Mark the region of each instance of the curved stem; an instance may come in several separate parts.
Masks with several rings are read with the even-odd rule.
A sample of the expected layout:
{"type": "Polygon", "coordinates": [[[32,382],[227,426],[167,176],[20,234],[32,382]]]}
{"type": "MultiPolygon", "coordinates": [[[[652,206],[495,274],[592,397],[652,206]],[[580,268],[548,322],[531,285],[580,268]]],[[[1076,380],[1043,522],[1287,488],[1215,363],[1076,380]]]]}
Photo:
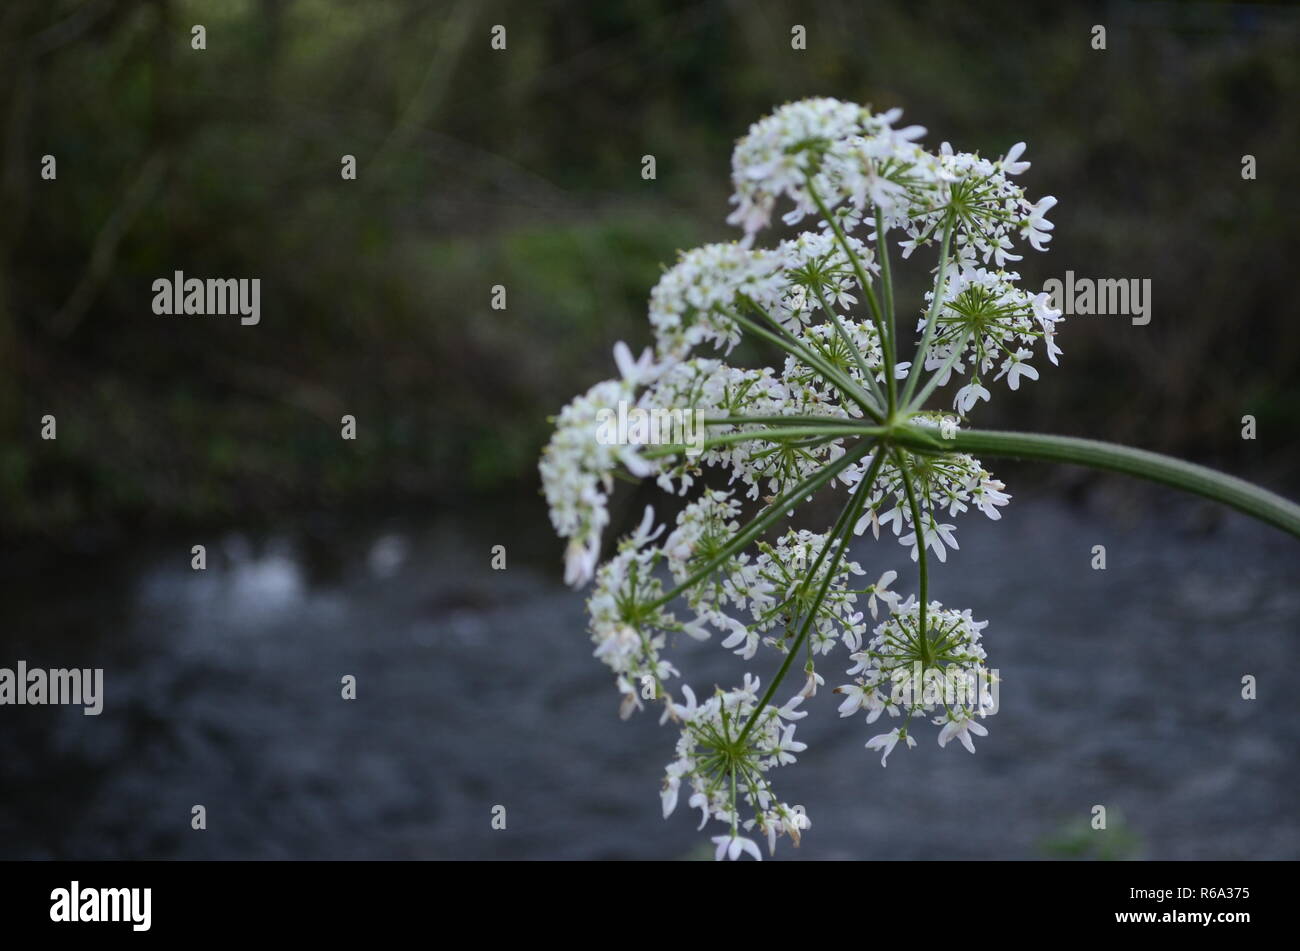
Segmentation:
{"type": "Polygon", "coordinates": [[[1300,505],[1241,479],[1192,463],[1144,450],[1088,439],[1055,435],[973,430],[958,430],[949,438],[915,427],[899,427],[893,437],[898,443],[923,451],[967,451],[983,455],[1062,462],[1122,473],[1176,488],[1220,502],[1300,538],[1300,505]]]}

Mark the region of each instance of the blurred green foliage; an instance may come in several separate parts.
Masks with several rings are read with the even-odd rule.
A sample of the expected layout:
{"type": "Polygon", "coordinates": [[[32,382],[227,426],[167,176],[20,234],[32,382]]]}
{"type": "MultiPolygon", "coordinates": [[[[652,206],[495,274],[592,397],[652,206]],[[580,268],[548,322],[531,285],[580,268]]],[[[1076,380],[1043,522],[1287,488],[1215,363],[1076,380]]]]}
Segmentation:
{"type": "Polygon", "coordinates": [[[1105,829],[1094,829],[1088,819],[1077,819],[1064,822],[1053,832],[1041,840],[1038,847],[1044,857],[1066,859],[1088,859],[1106,861],[1134,860],[1140,858],[1143,850],[1143,839],[1127,825],[1122,815],[1112,813],[1105,829]]]}
{"type": "Polygon", "coordinates": [[[724,224],[731,142],[779,102],[819,94],[902,108],[941,140],[994,153],[1028,139],[1030,194],[1059,196],[1052,253],[1023,262],[1030,285],[1058,275],[1152,278],[1155,315],[1147,328],[1120,318],[1082,317],[1064,326],[1064,366],[981,412],[980,421],[1109,438],[1193,456],[1272,483],[1294,481],[1300,327],[1289,269],[1297,251],[1293,179],[1300,136],[1296,10],[1268,5],[1119,3],[1071,6],[924,0],[915,3],[419,2],[412,0],[139,0],[15,0],[0,10],[0,191],[0,525],[57,537],[69,527],[262,517],[371,500],[436,501],[532,490],[547,416],[611,369],[612,343],[646,344],[645,296],[678,248],[735,236],[724,224]],[[152,315],[150,282],[179,269],[191,276],[261,278],[262,323],[152,315]],[[1239,439],[1241,414],[1259,417],[1260,440],[1239,439]],[[59,418],[57,443],[37,438],[44,413],[59,418]],[[1108,50],[1090,49],[1090,24],[1108,24],[1108,50]],[[341,414],[358,417],[357,442],[339,440],[341,414]],[[42,155],[58,157],[58,181],[39,179],[42,155]],[[1257,156],[1259,180],[1241,181],[1242,154],[1257,156]],[[491,286],[507,286],[508,310],[489,308],[491,286]],[[358,180],[340,179],[342,155],[357,156],[358,180]],[[791,50],[791,25],[807,27],[808,50],[791,50]],[[492,25],[508,27],[507,50],[489,48],[492,25]],[[641,180],[641,155],[656,155],[658,179],[641,180]],[[207,27],[207,50],[190,49],[194,23],[207,27]]]}

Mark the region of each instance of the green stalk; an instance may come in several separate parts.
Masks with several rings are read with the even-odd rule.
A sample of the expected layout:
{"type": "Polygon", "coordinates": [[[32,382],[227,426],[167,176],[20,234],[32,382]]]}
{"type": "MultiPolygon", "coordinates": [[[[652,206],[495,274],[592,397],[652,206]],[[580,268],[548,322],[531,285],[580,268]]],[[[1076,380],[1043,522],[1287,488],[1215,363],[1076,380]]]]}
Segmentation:
{"type": "Polygon", "coordinates": [[[894,300],[889,249],[884,227],[883,214],[878,206],[876,212],[877,254],[880,259],[883,294],[883,306],[891,343],[895,343],[894,358],[897,362],[896,334],[894,300]]]}
{"type": "MultiPolygon", "coordinates": [[[[858,366],[860,372],[870,388],[872,393],[880,402],[882,407],[888,403],[887,398],[882,394],[876,381],[874,372],[867,366],[865,356],[853,341],[845,330],[838,317],[829,307],[820,287],[815,290],[817,298],[824,312],[834,325],[838,335],[858,366]]],[[[882,340],[882,350],[887,344],[882,340]]]]}
{"type": "Polygon", "coordinates": [[[815,574],[831,544],[838,539],[838,547],[831,565],[822,581],[816,599],[808,610],[795,641],[788,651],[786,657],[766,692],[750,717],[740,735],[737,746],[742,743],[759,716],[766,708],[787,673],[806,637],[818,609],[825,598],[831,581],[847,549],[848,542],[853,534],[853,528],[869,495],[884,457],[884,451],[879,451],[876,455],[865,476],[843,510],[820,553],[816,562],[809,571],[800,590],[800,596],[806,591],[808,582],[815,574]]]}
{"type": "Polygon", "coordinates": [[[1144,450],[1083,438],[1042,434],[1028,434],[1000,431],[958,430],[948,439],[936,432],[912,427],[899,427],[892,438],[901,445],[927,452],[964,451],[982,455],[1061,462],[1122,473],[1172,487],[1222,503],[1300,538],[1300,505],[1241,479],[1192,463],[1144,450]]]}
{"type": "Polygon", "coordinates": [[[938,313],[941,308],[943,292],[946,282],[953,223],[951,217],[946,225],[941,243],[940,261],[931,306],[928,313],[922,339],[918,347],[905,385],[901,402],[904,406],[908,405],[919,379],[929,345],[932,338],[938,313]]]}
{"type": "Polygon", "coordinates": [[[792,504],[816,491],[866,454],[874,444],[871,439],[863,439],[847,449],[844,455],[789,490],[773,502],[748,525],[739,531],[735,537],[716,555],[689,577],[666,594],[647,606],[647,610],[653,610],[670,602],[692,586],[707,577],[728,558],[746,546],[778,518],[786,514],[792,504]]]}
{"type": "MultiPolygon", "coordinates": [[[[781,440],[796,437],[833,436],[862,436],[865,429],[860,425],[846,422],[841,424],[834,423],[815,426],[795,426],[725,434],[702,441],[700,449],[707,449],[722,445],[748,441],[762,441],[777,442],[781,440]]],[[[683,444],[660,445],[641,454],[642,458],[650,459],[683,454],[694,447],[683,444]]]]}
{"type": "Polygon", "coordinates": [[[926,618],[928,603],[928,577],[927,558],[921,511],[916,499],[910,471],[905,464],[899,449],[895,447],[893,451],[894,458],[902,479],[913,522],[918,554],[919,586],[919,622],[918,631],[919,647],[923,664],[929,665],[929,644],[926,632],[926,618]]]}
{"type": "MultiPolygon", "coordinates": [[[[798,356],[849,395],[849,390],[854,389],[864,396],[869,395],[847,375],[841,372],[814,343],[804,341],[797,337],[777,320],[763,307],[742,293],[739,298],[745,305],[754,311],[770,324],[777,334],[783,337],[790,345],[799,351],[793,355],[798,356]]],[[[879,401],[879,406],[869,411],[873,419],[879,422],[884,420],[879,409],[885,405],[885,400],[872,380],[867,380],[872,386],[870,397],[879,401]]],[[[732,312],[729,316],[735,319],[740,316],[732,312]]],[[[791,352],[787,346],[787,352],[791,352]]]]}
{"type": "Polygon", "coordinates": [[[850,418],[831,416],[803,415],[742,415],[708,418],[702,421],[707,426],[741,424],[796,425],[816,425],[827,424],[834,425],[842,422],[846,424],[856,424],[857,421],[850,418]]]}
{"type": "Polygon", "coordinates": [[[894,377],[894,362],[893,358],[894,342],[890,337],[884,325],[882,310],[874,292],[873,285],[866,275],[859,258],[848,243],[845,235],[838,222],[827,208],[813,186],[811,177],[807,177],[807,184],[809,193],[822,216],[826,219],[843,251],[852,263],[856,277],[866,297],[882,343],[882,349],[889,401],[887,408],[888,414],[892,416],[896,407],[896,391],[894,377]]]}
{"type": "MultiPolygon", "coordinates": [[[[839,388],[846,396],[854,401],[872,418],[879,422],[883,418],[865,391],[824,361],[814,356],[805,346],[777,324],[778,329],[789,337],[789,341],[737,313],[728,315],[747,330],[772,343],[819,371],[830,382],[839,388]]],[[[762,309],[755,308],[766,316],[762,309]]]]}
{"type": "Polygon", "coordinates": [[[909,404],[905,404],[907,412],[912,413],[920,411],[940,380],[948,373],[962,353],[967,342],[971,337],[974,331],[968,330],[955,343],[952,350],[944,364],[933,373],[920,393],[909,404]]]}

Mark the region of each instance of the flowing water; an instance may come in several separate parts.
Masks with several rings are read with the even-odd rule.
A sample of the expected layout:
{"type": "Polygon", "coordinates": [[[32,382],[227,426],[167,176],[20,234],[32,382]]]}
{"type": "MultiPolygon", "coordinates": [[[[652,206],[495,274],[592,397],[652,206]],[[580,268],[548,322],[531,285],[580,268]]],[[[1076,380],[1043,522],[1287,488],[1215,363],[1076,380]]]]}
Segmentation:
{"type": "MultiPolygon", "coordinates": [[[[531,497],[504,511],[398,519],[357,529],[325,521],[288,535],[141,540],[111,557],[33,559],[13,573],[0,640],[0,666],[104,667],[104,711],[95,718],[74,707],[0,707],[0,858],[688,858],[709,850],[686,806],[663,820],[657,790],[676,735],[649,713],[620,723],[611,677],[589,654],[581,596],[560,586],[560,549],[531,497]],[[209,568],[190,570],[190,544],[208,543],[209,568]],[[494,544],[507,545],[507,570],[489,567],[494,544]],[[207,830],[190,828],[195,804],[206,807],[207,830]],[[356,677],[356,700],[341,698],[343,676],[356,677]],[[492,828],[495,806],[504,806],[505,829],[492,828]]],[[[968,513],[959,524],[960,549],[933,573],[932,596],[985,618],[989,664],[1001,670],[1000,708],[973,757],[957,744],[938,749],[934,727],[921,726],[917,750],[895,749],[887,769],[862,744],[885,725],[836,717],[843,652],[820,663],[828,682],[797,729],[809,750],[771,776],[784,798],[805,805],[813,823],[799,850],[780,844],[779,858],[1030,858],[1048,855],[1183,858],[1299,858],[1300,712],[1289,687],[1300,656],[1300,543],[1245,519],[1155,493],[1153,516],[1119,504],[1072,507],[1044,498],[1018,498],[998,524],[968,513]],[[1095,805],[1107,807],[1107,830],[1089,828],[1095,805]],[[1245,675],[1257,677],[1258,700],[1241,699],[1245,675]],[[1107,546],[1107,570],[1089,567],[1097,544],[1107,546]]],[[[680,645],[679,665],[697,691],[738,684],[742,664],[715,643],[680,645]]],[[[904,594],[911,565],[893,540],[855,552],[872,576],[896,566],[904,594]]],[[[761,654],[755,668],[766,680],[777,663],[761,654]]]]}

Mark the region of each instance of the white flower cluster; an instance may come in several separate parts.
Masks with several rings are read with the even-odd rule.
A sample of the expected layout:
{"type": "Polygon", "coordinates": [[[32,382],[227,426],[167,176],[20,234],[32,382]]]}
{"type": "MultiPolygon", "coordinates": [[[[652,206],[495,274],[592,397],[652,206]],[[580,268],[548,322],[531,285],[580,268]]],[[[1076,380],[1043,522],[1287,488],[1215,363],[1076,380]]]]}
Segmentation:
{"type": "Polygon", "coordinates": [[[685,359],[694,348],[706,342],[729,353],[741,338],[740,328],[727,313],[740,293],[755,299],[767,300],[775,296],[779,280],[778,261],[769,253],[752,251],[733,244],[710,244],[683,254],[675,266],[668,270],[650,293],[649,320],[655,337],[657,357],[668,360],[685,359]]]}
{"type": "Polygon", "coordinates": [[[920,604],[910,596],[876,630],[864,650],[851,655],[856,664],[846,672],[856,679],[850,684],[838,687],[835,692],[846,696],[839,709],[841,718],[865,710],[867,723],[874,723],[884,711],[892,717],[906,716],[903,724],[889,732],[871,737],[865,747],[882,750],[881,766],[900,739],[910,748],[917,744],[907,730],[914,714],[934,715],[933,724],[942,727],[937,739],[940,748],[955,737],[972,753],[976,752],[970,735],[987,736],[987,729],[976,719],[994,711],[997,701],[991,690],[995,676],[984,664],[986,654],[979,640],[988,622],[976,622],[968,611],[947,610],[937,601],[930,603],[924,633],[920,626],[920,604]]]}
{"type": "Polygon", "coordinates": [[[1039,343],[1055,365],[1060,312],[1018,286],[1016,241],[1043,251],[1051,236],[1051,197],[1032,203],[1013,179],[1028,168],[1022,142],[997,159],[917,145],[924,129],[897,126],[900,116],[830,99],[789,103],[752,127],[733,153],[733,223],[744,229],[741,243],[708,245],[682,254],[651,291],[649,309],[653,346],[634,359],[626,344],[614,347],[618,378],[597,384],[562,410],[539,466],[555,531],[567,541],[565,581],[577,587],[595,581],[588,605],[595,653],[614,673],[624,718],[652,701],[684,729],[662,793],[666,816],[687,784],[690,804],[728,828],[716,841],[718,858],[761,854],[746,831],[798,840],[809,819],[774,797],[764,774],[804,748],[793,739],[796,708],[824,683],[814,664],[842,644],[855,663],[840,711],[906,717],[898,728],[867,741],[885,759],[897,743],[915,746],[908,724],[918,712],[941,726],[939,744],[956,737],[971,751],[990,707],[978,687],[992,680],[979,639],[984,623],[928,600],[926,562],[957,549],[955,518],[972,508],[995,520],[1011,497],[977,458],[943,445],[958,420],[923,408],[931,392],[961,378],[951,404],[962,418],[991,396],[986,381],[1005,379],[1010,390],[1039,375],[1030,362],[1039,343]],[[685,684],[677,703],[668,682],[681,674],[663,655],[678,635],[706,641],[718,633],[720,646],[748,662],[770,657],[781,666],[761,697],[755,676],[700,703],[685,684]],[[916,332],[915,357],[900,359],[889,265],[891,231],[903,259],[936,248],[938,257],[916,332]],[[653,479],[664,493],[684,499],[674,521],[658,526],[652,507],[603,565],[600,561],[614,479],[653,479]],[[884,527],[918,562],[920,591],[903,601],[892,569],[870,585],[848,551],[853,538],[884,527]],[[689,415],[703,430],[693,451],[675,441],[597,439],[599,421],[618,409],[689,415]],[[818,492],[840,496],[843,512],[835,526],[821,533],[783,523],[818,492]],[[814,226],[765,250],[751,245],[782,201],[787,226],[811,219],[814,226]],[[741,367],[727,362],[741,340],[784,352],[777,366],[741,367]],[[780,707],[773,697],[797,662],[804,680],[780,707]]]}
{"type": "Polygon", "coordinates": [[[992,521],[1001,519],[1000,509],[1011,501],[1004,484],[992,476],[975,457],[961,452],[930,457],[901,450],[906,469],[900,469],[895,461],[885,460],[871,489],[862,514],[855,527],[855,533],[860,534],[870,527],[875,538],[879,538],[881,526],[890,527],[900,543],[909,548],[913,562],[919,559],[917,528],[908,496],[909,484],[921,515],[921,541],[927,549],[932,549],[939,561],[945,562],[947,549],[958,550],[953,523],[939,521],[941,517],[955,517],[973,506],[992,521]]]}
{"type": "Polygon", "coordinates": [[[1025,150],[1024,142],[1015,144],[1003,158],[995,162],[970,153],[954,153],[949,144],[945,142],[941,147],[939,176],[942,204],[930,211],[917,208],[904,226],[910,238],[902,244],[906,257],[917,247],[932,240],[949,215],[954,219],[958,259],[971,264],[978,258],[987,263],[992,259],[1000,269],[1006,261],[1021,260],[1020,256],[1012,253],[1012,235],[1022,236],[1038,251],[1044,251],[1054,225],[1043,217],[1056,203],[1056,198],[1048,196],[1035,203],[1028,201],[1022,189],[1010,179],[1029,168],[1030,163],[1018,160],[1025,150]]]}
{"type": "MultiPolygon", "coordinates": [[[[794,331],[815,319],[815,313],[824,305],[847,309],[856,303],[856,277],[853,262],[832,233],[821,231],[800,233],[797,237],[781,242],[772,254],[777,262],[783,279],[771,285],[768,298],[750,295],[751,299],[762,303],[786,329],[794,331]]],[[[847,239],[848,247],[866,272],[873,275],[880,272],[872,248],[850,235],[847,239]]]]}
{"type": "MultiPolygon", "coordinates": [[[[842,410],[831,402],[819,402],[813,393],[802,391],[770,368],[744,369],[728,366],[720,361],[694,358],[669,368],[642,397],[640,406],[681,407],[713,421],[742,416],[775,417],[811,414],[833,419],[846,417],[842,410]]],[[[732,442],[710,447],[694,458],[683,458],[662,468],[658,484],[667,491],[672,491],[675,478],[686,492],[701,467],[714,467],[728,472],[730,481],[746,485],[748,498],[757,499],[762,491],[777,494],[829,460],[836,459],[842,440],[835,440],[811,446],[775,447],[756,442],[732,442]]],[[[717,424],[708,427],[711,437],[765,429],[765,425],[756,423],[717,424]]]]}
{"type": "MultiPolygon", "coordinates": [[[[1013,283],[1019,279],[1017,272],[995,271],[966,264],[946,284],[936,320],[936,328],[926,355],[925,370],[938,372],[938,385],[947,385],[953,372],[963,374],[970,363],[970,381],[956,392],[952,406],[964,416],[981,400],[989,401],[991,394],[981,383],[982,376],[998,366],[997,380],[1005,377],[1009,388],[1016,391],[1022,377],[1036,381],[1039,372],[1028,363],[1035,342],[1043,340],[1048,358],[1055,366],[1060,351],[1055,342],[1056,325],[1062,318],[1061,312],[1051,307],[1048,293],[1030,294],[1013,283]]],[[[927,305],[933,301],[934,292],[926,292],[927,305]]],[[[926,325],[923,314],[918,325],[918,332],[926,325]]]]}
{"type": "MultiPolygon", "coordinates": [[[[864,575],[861,566],[846,558],[833,566],[819,555],[831,545],[830,537],[803,529],[790,529],[774,544],[757,542],[758,556],[741,551],[716,560],[739,530],[740,503],[725,491],[711,491],[681,511],[675,531],[666,539],[665,550],[673,580],[680,586],[702,571],[704,576],[686,591],[687,603],[697,616],[682,628],[701,640],[708,637],[711,628],[726,634],[721,646],[750,661],[762,642],[783,652],[787,647],[784,636],[763,637],[781,626],[788,628],[795,617],[811,619],[807,641],[811,655],[827,655],[839,641],[856,651],[866,628],[863,613],[857,609],[859,595],[867,595],[873,618],[877,616],[878,601],[891,605],[896,597],[886,589],[896,575],[892,570],[872,585],[854,589],[852,578],[864,575]],[[748,623],[735,614],[748,615],[748,623]]],[[[806,686],[805,693],[813,694],[819,678],[806,686]]]]}
{"type": "MultiPolygon", "coordinates": [[[[830,323],[811,324],[799,331],[798,340],[816,352],[823,354],[827,363],[848,376],[856,383],[863,384],[865,376],[848,348],[856,348],[871,376],[878,381],[883,379],[883,353],[877,328],[868,321],[854,321],[838,314],[839,328],[830,323]]],[[[814,407],[837,407],[837,386],[814,369],[790,355],[786,360],[782,378],[792,392],[798,394],[803,412],[809,412],[814,407]]],[[[862,416],[862,409],[853,403],[841,409],[854,418],[862,416]]]]}
{"type": "Polygon", "coordinates": [[[796,207],[782,217],[785,223],[792,226],[818,210],[818,200],[829,208],[847,200],[858,214],[871,205],[881,211],[887,224],[903,224],[941,177],[940,159],[913,143],[926,132],[920,126],[893,129],[902,112],[898,109],[876,115],[863,106],[824,98],[791,103],[754,124],[738,144],[732,159],[733,204],[737,205],[727,222],[743,227],[747,246],[757,232],[768,225],[777,200],[783,196],[791,199],[796,207]]]}
{"type": "Polygon", "coordinates": [[[603,444],[594,437],[601,409],[614,409],[631,395],[631,387],[620,381],[606,381],[596,385],[565,407],[556,421],[556,431],[539,464],[540,473],[553,527],[561,537],[571,539],[566,554],[565,583],[572,585],[584,584],[591,578],[599,559],[602,534],[608,520],[607,506],[615,469],[622,463],[632,472],[643,472],[645,468],[631,447],[603,444]]]}
{"type": "Polygon", "coordinates": [[[807,744],[794,740],[794,722],[807,714],[795,710],[803,698],[798,696],[782,707],[765,706],[760,709],[758,696],[759,680],[746,673],[742,687],[728,692],[718,690],[702,704],[687,685],[682,688],[685,704],[668,703],[669,714],[683,724],[674,761],[667,766],[661,797],[665,819],[676,809],[683,780],[691,787],[688,806],[702,810],[701,830],[711,818],[728,825],[729,833],[712,838],[717,847],[717,858],[737,859],[744,852],[761,861],[761,853],[755,841],[739,833],[756,829],[766,837],[770,853],[774,851],[778,835],[789,835],[795,844],[810,823],[802,807],[788,805],[776,799],[765,775],[772,767],[794,763],[807,744]],[[737,807],[741,800],[752,809],[752,816],[742,820],[737,807]]]}
{"type": "Polygon", "coordinates": [[[625,719],[635,710],[642,709],[641,695],[650,687],[648,700],[664,696],[663,682],[679,672],[658,653],[665,645],[666,632],[681,629],[672,615],[655,603],[663,594],[662,584],[654,570],[663,553],[647,545],[662,534],[663,526],[653,527],[653,510],[647,506],[642,523],[634,533],[620,543],[619,552],[597,570],[593,594],[588,600],[589,626],[597,657],[613,670],[622,700],[620,716],[625,719]]]}

